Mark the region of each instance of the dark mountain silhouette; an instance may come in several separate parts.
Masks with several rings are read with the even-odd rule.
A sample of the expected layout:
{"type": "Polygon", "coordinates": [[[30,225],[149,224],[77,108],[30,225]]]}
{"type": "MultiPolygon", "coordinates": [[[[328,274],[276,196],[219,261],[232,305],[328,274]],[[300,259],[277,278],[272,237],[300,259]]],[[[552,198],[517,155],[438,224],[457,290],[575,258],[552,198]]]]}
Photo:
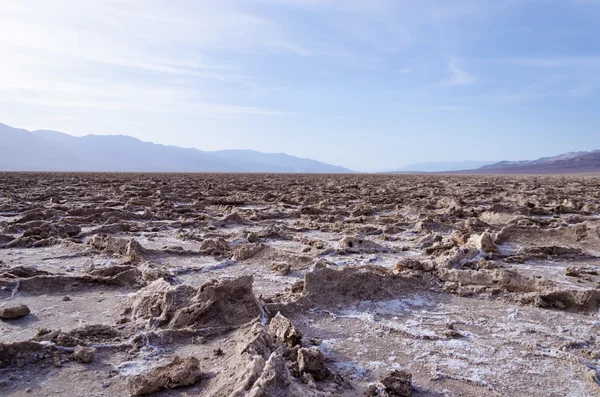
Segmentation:
{"type": "Polygon", "coordinates": [[[247,150],[232,150],[209,152],[196,149],[161,145],[142,141],[136,138],[122,135],[91,135],[76,137],[56,131],[41,130],[32,132],[0,124],[0,171],[87,171],[110,172],[286,172],[343,173],[352,171],[343,167],[332,165],[309,159],[305,159],[283,154],[269,154],[247,150]]]}

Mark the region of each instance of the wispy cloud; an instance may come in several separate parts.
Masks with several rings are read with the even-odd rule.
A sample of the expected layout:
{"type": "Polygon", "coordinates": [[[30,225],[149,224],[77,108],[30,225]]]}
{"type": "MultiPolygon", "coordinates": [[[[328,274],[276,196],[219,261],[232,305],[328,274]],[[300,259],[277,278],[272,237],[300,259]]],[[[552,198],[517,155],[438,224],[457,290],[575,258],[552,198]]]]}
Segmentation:
{"type": "Polygon", "coordinates": [[[584,81],[575,85],[569,92],[570,96],[577,98],[583,98],[588,97],[592,95],[596,92],[597,87],[597,83],[589,81],[584,81]]]}
{"type": "Polygon", "coordinates": [[[448,68],[452,76],[442,84],[449,86],[465,86],[473,84],[476,82],[477,78],[471,74],[467,72],[460,67],[457,59],[451,56],[448,63],[448,68]]]}
{"type": "Polygon", "coordinates": [[[284,115],[288,112],[239,103],[245,98],[255,98],[279,88],[242,72],[242,66],[231,61],[223,62],[216,53],[226,51],[274,51],[309,57],[310,52],[284,34],[277,24],[230,4],[213,2],[189,2],[179,7],[163,2],[133,0],[127,2],[99,1],[85,4],[74,0],[65,0],[60,2],[31,4],[8,2],[0,2],[0,58],[12,61],[0,63],[0,97],[14,99],[15,103],[68,108],[94,107],[100,110],[134,109],[161,112],[181,112],[252,115],[284,115]],[[223,89],[238,92],[237,98],[224,98],[223,89]]]}

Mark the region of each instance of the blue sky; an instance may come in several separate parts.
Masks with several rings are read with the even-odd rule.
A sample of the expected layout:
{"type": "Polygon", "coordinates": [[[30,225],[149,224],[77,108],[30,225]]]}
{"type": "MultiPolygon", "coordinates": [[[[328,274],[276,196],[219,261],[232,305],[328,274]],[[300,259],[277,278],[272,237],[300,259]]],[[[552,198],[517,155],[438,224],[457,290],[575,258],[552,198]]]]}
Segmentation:
{"type": "Polygon", "coordinates": [[[238,148],[287,153],[342,165],[358,170],[391,169],[422,161],[527,159],[577,150],[600,149],[600,0],[479,0],[475,1],[427,0],[241,0],[201,1],[106,0],[96,1],[66,0],[44,1],[0,1],[0,122],[27,129],[54,129],[74,135],[99,134],[128,134],[147,141],[211,150],[238,148]]]}

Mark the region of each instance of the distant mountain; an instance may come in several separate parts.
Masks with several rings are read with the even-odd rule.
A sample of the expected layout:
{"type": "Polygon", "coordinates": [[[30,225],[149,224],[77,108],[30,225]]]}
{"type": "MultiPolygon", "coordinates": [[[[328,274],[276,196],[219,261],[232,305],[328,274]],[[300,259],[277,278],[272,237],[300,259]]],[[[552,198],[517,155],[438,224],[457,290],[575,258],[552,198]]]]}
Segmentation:
{"type": "Polygon", "coordinates": [[[232,150],[209,152],[196,149],[161,145],[142,141],[132,137],[121,135],[91,135],[76,137],[56,131],[41,130],[32,132],[0,124],[0,171],[87,171],[110,172],[235,172],[348,173],[352,171],[343,167],[332,165],[309,159],[299,158],[281,153],[270,154],[247,150],[232,150]]]}
{"type": "Polygon", "coordinates": [[[600,150],[588,152],[571,152],[551,157],[544,157],[536,160],[526,161],[503,161],[481,167],[480,168],[468,171],[468,173],[487,174],[558,174],[581,173],[600,173],[600,150]]]}
{"type": "Polygon", "coordinates": [[[246,164],[250,164],[259,171],[261,167],[267,171],[276,169],[280,169],[280,172],[294,172],[317,173],[345,173],[354,171],[338,166],[331,165],[314,160],[296,157],[281,153],[266,153],[250,150],[222,150],[218,151],[208,152],[212,155],[221,159],[231,161],[241,161],[246,164]]]}
{"type": "Polygon", "coordinates": [[[474,169],[494,163],[491,161],[449,161],[443,162],[425,162],[412,164],[401,169],[387,172],[388,173],[408,173],[431,172],[436,172],[457,171],[474,169]]]}

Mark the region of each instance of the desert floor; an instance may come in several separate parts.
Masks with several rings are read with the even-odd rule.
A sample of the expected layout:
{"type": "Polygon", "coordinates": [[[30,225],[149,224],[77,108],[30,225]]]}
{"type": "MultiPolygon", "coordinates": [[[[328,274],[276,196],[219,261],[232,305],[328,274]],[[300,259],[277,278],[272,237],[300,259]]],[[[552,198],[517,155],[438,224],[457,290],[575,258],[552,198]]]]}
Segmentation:
{"type": "Polygon", "coordinates": [[[600,396],[600,176],[293,175],[231,174],[82,174],[0,173],[0,318],[0,374],[0,396],[128,396],[148,393],[157,396],[399,396],[411,393],[406,377],[412,375],[412,396],[600,396]]]}

